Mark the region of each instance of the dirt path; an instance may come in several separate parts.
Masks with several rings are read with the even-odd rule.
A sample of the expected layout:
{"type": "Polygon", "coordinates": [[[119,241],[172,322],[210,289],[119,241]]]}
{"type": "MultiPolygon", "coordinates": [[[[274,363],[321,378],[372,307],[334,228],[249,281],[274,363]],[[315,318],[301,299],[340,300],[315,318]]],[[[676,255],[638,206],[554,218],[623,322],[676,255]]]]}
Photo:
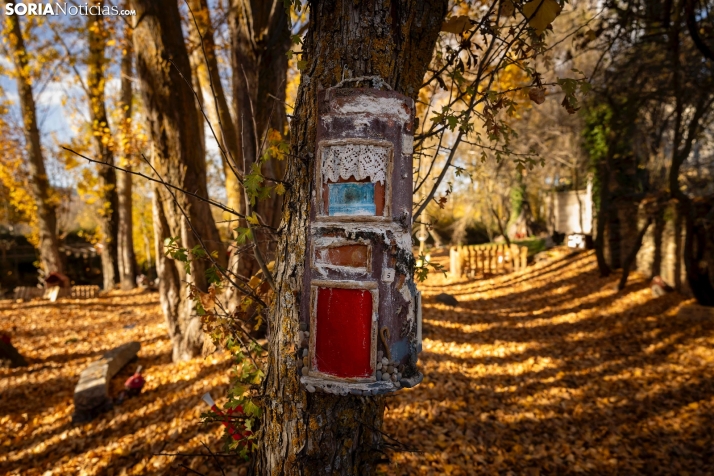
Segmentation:
{"type": "Polygon", "coordinates": [[[617,277],[599,279],[592,251],[531,268],[526,274],[446,285],[443,278],[434,278],[420,287],[426,295],[424,314],[424,351],[420,356],[426,379],[420,386],[390,399],[385,431],[420,453],[398,453],[385,471],[391,474],[712,474],[714,470],[714,381],[714,321],[677,316],[677,310],[686,301],[677,293],[654,299],[642,276],[634,276],[624,293],[613,292],[617,277]],[[441,292],[452,293],[461,303],[454,309],[435,302],[433,296],[441,292]]]}

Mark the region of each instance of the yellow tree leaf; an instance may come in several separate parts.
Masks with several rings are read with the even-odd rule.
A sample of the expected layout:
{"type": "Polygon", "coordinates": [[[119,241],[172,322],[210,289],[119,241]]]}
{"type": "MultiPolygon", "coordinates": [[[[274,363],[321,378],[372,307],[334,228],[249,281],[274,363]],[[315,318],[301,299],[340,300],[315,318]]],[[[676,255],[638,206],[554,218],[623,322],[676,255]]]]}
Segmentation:
{"type": "Polygon", "coordinates": [[[471,23],[468,16],[464,15],[453,17],[450,18],[442,24],[441,31],[457,34],[460,34],[469,29],[471,25],[471,23]]]}
{"type": "Polygon", "coordinates": [[[532,0],[523,6],[523,12],[525,16],[529,21],[529,25],[535,29],[538,35],[542,34],[544,30],[548,27],[561,12],[561,7],[556,0],[532,0]]]}

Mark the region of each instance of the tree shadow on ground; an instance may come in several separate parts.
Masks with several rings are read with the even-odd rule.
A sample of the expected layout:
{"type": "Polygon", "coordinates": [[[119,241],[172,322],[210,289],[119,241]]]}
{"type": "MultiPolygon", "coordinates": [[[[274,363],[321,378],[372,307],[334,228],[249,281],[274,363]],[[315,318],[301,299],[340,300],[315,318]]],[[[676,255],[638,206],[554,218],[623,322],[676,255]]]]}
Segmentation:
{"type": "MultiPolygon", "coordinates": [[[[425,350],[419,358],[426,377],[419,387],[390,398],[395,417],[387,417],[387,431],[398,439],[416,442],[423,453],[418,457],[400,456],[392,474],[438,474],[446,469],[460,475],[454,468],[470,468],[478,473],[565,474],[580,472],[595,474],[671,474],[676,473],[711,474],[714,469],[713,429],[714,383],[711,379],[714,322],[691,319],[676,312],[687,298],[675,292],[659,298],[650,297],[645,279],[635,278],[623,293],[612,290],[619,277],[599,278],[591,256],[586,254],[547,266],[513,284],[505,276],[492,284],[477,281],[460,284],[460,307],[453,309],[436,303],[428,295],[424,301],[425,350]]],[[[442,292],[444,287],[432,286],[427,292],[442,292]]]]}

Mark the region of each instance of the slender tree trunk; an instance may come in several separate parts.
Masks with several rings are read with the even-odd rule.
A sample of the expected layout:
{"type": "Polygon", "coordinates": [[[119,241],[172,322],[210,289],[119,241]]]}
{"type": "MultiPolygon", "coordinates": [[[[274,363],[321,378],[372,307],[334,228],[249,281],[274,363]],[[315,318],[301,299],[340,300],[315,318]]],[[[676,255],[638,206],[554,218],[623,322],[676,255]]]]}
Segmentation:
{"type": "Polygon", "coordinates": [[[606,277],[610,275],[611,270],[605,257],[605,236],[606,224],[609,219],[610,213],[610,192],[609,188],[610,174],[610,166],[609,168],[612,141],[608,141],[610,146],[606,152],[607,156],[601,162],[598,166],[598,170],[600,186],[599,191],[599,208],[597,212],[595,247],[597,262],[601,277],[606,277]]]}
{"type": "MultiPolygon", "coordinates": [[[[207,198],[206,165],[200,138],[200,123],[191,86],[191,69],[182,31],[178,4],[172,0],[132,0],[138,22],[134,34],[134,48],[136,52],[136,67],[155,151],[153,165],[164,181],[207,198]]],[[[157,266],[160,282],[161,302],[172,340],[174,361],[185,360],[201,354],[204,338],[200,317],[195,314],[186,283],[191,283],[204,292],[207,288],[205,273],[207,262],[193,259],[190,264],[190,274],[186,273],[183,263],[167,259],[163,248],[165,239],[175,236],[185,248],[191,249],[203,242],[208,252],[219,251],[218,256],[222,256],[220,238],[208,204],[196,198],[177,192],[172,193],[160,184],[154,188],[154,219],[157,266]]]]}
{"type": "Polygon", "coordinates": [[[105,73],[106,65],[105,50],[108,33],[105,27],[103,17],[99,15],[91,15],[86,18],[89,38],[89,50],[87,78],[87,85],[89,97],[90,115],[92,122],[92,130],[100,160],[110,166],[99,166],[98,172],[99,182],[99,191],[102,206],[99,213],[99,219],[102,238],[101,242],[102,246],[101,260],[102,264],[103,288],[108,291],[113,288],[119,277],[118,258],[118,203],[116,171],[113,167],[114,161],[113,140],[108,121],[105,104],[105,73]]]}
{"type": "MultiPolygon", "coordinates": [[[[136,287],[136,262],[133,239],[132,206],[132,174],[124,172],[117,171],[118,217],[119,221],[118,238],[118,258],[119,276],[122,290],[130,290],[136,287]]],[[[121,62],[121,96],[122,120],[120,137],[121,157],[121,168],[131,169],[131,141],[132,95],[133,53],[131,33],[131,28],[125,28],[124,47],[121,62]]]]}
{"type": "Polygon", "coordinates": [[[59,241],[57,235],[57,229],[56,206],[51,202],[49,181],[45,169],[44,160],[37,123],[36,108],[32,89],[31,80],[28,76],[28,61],[21,28],[19,15],[8,15],[10,47],[12,52],[21,110],[24,126],[26,152],[29,159],[30,191],[37,208],[40,259],[44,273],[63,272],[63,266],[59,251],[59,241]]]}
{"type": "MultiPolygon", "coordinates": [[[[223,151],[221,158],[225,179],[226,205],[236,211],[245,212],[244,195],[238,176],[242,170],[242,154],[238,132],[220,76],[215,43],[209,8],[206,0],[188,0],[191,13],[189,29],[193,50],[191,56],[192,63],[196,72],[196,79],[202,92],[204,110],[207,116],[216,139],[223,151]]],[[[239,295],[236,289],[229,288],[224,298],[224,306],[228,312],[232,312],[239,304],[239,295]]],[[[248,262],[252,261],[246,253],[240,258],[235,249],[231,249],[228,266],[231,272],[240,274],[239,259],[248,262]]],[[[238,226],[245,226],[244,222],[237,221],[229,224],[228,229],[232,230],[238,226]]],[[[232,220],[236,217],[225,217],[232,220]]]]}
{"type": "Polygon", "coordinates": [[[220,77],[213,30],[207,0],[190,0],[189,4],[192,14],[190,21],[190,31],[194,48],[192,55],[203,97],[204,108],[210,120],[212,128],[219,143],[227,154],[222,159],[225,177],[226,199],[226,204],[235,210],[240,210],[243,206],[242,193],[238,179],[234,171],[238,170],[236,162],[242,157],[237,129],[230,108],[220,77]],[[196,32],[196,23],[200,30],[196,32]]]}
{"type": "MultiPolygon", "coordinates": [[[[275,129],[281,134],[285,133],[286,117],[284,105],[288,63],[286,54],[290,47],[290,34],[287,15],[281,0],[232,0],[229,18],[232,45],[233,91],[235,106],[235,122],[240,152],[238,164],[240,170],[247,173],[256,160],[268,129],[275,129]]],[[[258,202],[253,209],[267,225],[277,228],[281,217],[282,197],[272,193],[270,198],[258,202]]],[[[273,159],[264,164],[262,169],[264,176],[281,180],[285,171],[283,162],[273,159]]],[[[241,259],[238,267],[240,274],[250,276],[258,270],[257,263],[252,259],[241,259]]],[[[256,241],[266,255],[275,248],[265,241],[271,238],[258,229],[256,235],[256,241]]]]}
{"type": "Polygon", "coordinates": [[[340,83],[343,72],[355,77],[377,74],[397,91],[415,98],[429,63],[437,36],[447,9],[447,0],[416,0],[357,2],[350,0],[310,2],[310,23],[303,47],[303,59],[308,63],[304,69],[291,128],[291,151],[286,180],[290,184],[285,199],[277,256],[276,282],[278,287],[274,309],[269,323],[268,368],[264,383],[265,411],[257,459],[259,474],[284,475],[336,474],[353,475],[373,474],[384,450],[381,439],[384,399],[380,397],[338,396],[306,392],[300,384],[296,364],[295,348],[298,341],[298,319],[308,225],[308,205],[310,193],[310,173],[314,165],[317,91],[340,83]]]}

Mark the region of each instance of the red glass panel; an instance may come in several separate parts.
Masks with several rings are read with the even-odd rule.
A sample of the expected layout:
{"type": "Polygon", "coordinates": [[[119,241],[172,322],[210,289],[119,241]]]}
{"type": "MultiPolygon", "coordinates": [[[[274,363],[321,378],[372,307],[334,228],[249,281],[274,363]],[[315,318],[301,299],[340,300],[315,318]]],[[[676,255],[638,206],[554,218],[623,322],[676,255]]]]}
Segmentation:
{"type": "Polygon", "coordinates": [[[371,360],[372,295],[369,290],[331,288],[319,288],[317,299],[317,310],[315,335],[316,341],[314,361],[315,369],[323,373],[345,378],[364,378],[373,376],[371,360]]]}

